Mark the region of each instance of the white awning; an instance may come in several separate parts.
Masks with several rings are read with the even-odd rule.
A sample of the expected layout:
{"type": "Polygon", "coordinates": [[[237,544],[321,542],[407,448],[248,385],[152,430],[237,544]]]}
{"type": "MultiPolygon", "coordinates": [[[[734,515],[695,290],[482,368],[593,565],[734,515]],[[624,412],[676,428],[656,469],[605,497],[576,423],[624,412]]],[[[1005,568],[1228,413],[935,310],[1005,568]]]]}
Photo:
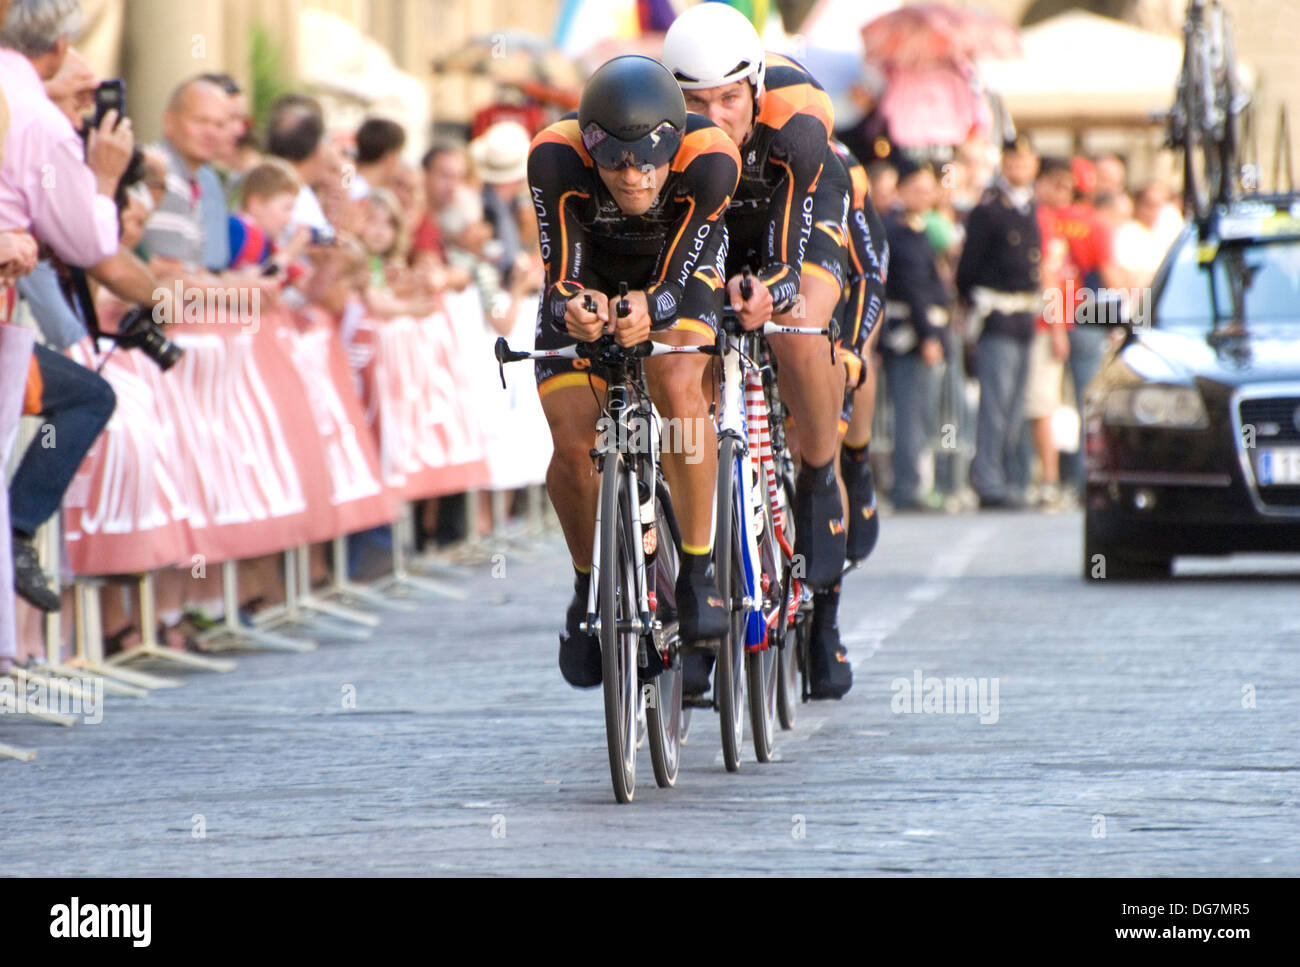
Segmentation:
{"type": "MultiPolygon", "coordinates": [[[[1167,110],[1172,104],[1183,55],[1182,38],[1151,33],[1113,19],[1078,10],[1072,10],[1021,31],[1024,58],[1013,60],[980,60],[978,70],[988,89],[1001,95],[1013,119],[1020,125],[1082,119],[1094,123],[1132,123],[1144,120],[1153,112],[1167,110]]],[[[1253,80],[1248,71],[1241,70],[1244,83],[1253,80]]]]}
{"type": "Polygon", "coordinates": [[[337,124],[355,129],[364,114],[383,116],[402,124],[408,133],[406,156],[409,161],[417,157],[430,119],[429,93],[425,81],[397,68],[386,48],[364,34],[342,17],[312,8],[304,8],[299,15],[299,63],[301,80],[308,86],[338,100],[332,120],[337,124]]]}

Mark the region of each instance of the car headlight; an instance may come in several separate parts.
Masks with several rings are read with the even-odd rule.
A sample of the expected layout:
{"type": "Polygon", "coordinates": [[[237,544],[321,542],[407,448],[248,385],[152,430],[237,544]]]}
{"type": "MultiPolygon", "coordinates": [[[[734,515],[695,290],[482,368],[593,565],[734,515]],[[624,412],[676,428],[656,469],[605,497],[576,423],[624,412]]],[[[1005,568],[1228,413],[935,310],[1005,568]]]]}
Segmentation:
{"type": "Polygon", "coordinates": [[[1112,390],[1107,396],[1105,408],[1105,421],[1110,424],[1147,427],[1200,428],[1208,426],[1208,418],[1200,393],[1193,387],[1146,385],[1141,387],[1112,390]]]}

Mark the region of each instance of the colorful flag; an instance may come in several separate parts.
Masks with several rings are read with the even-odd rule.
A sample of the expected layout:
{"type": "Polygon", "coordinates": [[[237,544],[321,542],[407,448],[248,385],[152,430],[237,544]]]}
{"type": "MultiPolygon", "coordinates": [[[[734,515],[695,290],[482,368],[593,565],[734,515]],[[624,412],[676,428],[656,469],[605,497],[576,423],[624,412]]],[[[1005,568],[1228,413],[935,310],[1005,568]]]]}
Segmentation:
{"type": "Polygon", "coordinates": [[[741,12],[754,25],[757,32],[761,35],[764,29],[769,9],[769,0],[709,0],[709,2],[724,2],[741,12]]]}
{"type": "Polygon", "coordinates": [[[667,31],[677,13],[670,0],[637,0],[637,5],[640,30],[643,35],[649,33],[662,33],[667,31]]]}

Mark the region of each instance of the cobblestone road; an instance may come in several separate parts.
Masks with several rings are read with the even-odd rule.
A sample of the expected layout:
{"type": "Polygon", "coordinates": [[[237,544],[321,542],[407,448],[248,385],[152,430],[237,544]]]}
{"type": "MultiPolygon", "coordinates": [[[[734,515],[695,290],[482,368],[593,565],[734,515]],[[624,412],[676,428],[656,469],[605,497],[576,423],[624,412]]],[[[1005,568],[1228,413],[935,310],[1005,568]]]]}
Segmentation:
{"type": "Polygon", "coordinates": [[[0,741],[39,749],[36,763],[0,762],[0,875],[860,874],[983,875],[1299,875],[1300,783],[1300,568],[1295,559],[1184,563],[1171,583],[1085,586],[1079,578],[1079,516],[887,517],[876,554],[846,585],[841,622],[855,667],[856,686],[843,702],[804,705],[796,730],[778,737],[779,762],[723,772],[715,714],[698,711],[676,790],[657,790],[643,750],[636,802],[616,807],[610,789],[599,691],[578,692],[563,684],[555,664],[556,630],[570,586],[569,567],[558,542],[504,557],[504,577],[473,571],[474,606],[431,600],[416,613],[390,615],[368,643],[329,642],[310,655],[251,653],[232,674],[190,674],[184,688],[156,691],[145,699],[110,698],[101,724],[66,728],[0,715],[0,741]],[[988,714],[895,711],[917,676],[985,679],[988,714]]]}

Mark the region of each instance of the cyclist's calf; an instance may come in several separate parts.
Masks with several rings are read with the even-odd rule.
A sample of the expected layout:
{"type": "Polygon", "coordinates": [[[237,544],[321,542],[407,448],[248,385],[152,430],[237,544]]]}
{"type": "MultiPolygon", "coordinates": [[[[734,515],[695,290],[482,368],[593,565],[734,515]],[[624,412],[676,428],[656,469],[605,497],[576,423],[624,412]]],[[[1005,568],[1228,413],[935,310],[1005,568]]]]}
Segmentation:
{"type": "Polygon", "coordinates": [[[585,567],[591,562],[595,511],[600,479],[595,473],[590,452],[595,444],[595,424],[601,412],[589,387],[567,387],[543,397],[542,404],[552,434],[553,452],[546,479],[548,493],[560,522],[573,560],[585,567]]]}

